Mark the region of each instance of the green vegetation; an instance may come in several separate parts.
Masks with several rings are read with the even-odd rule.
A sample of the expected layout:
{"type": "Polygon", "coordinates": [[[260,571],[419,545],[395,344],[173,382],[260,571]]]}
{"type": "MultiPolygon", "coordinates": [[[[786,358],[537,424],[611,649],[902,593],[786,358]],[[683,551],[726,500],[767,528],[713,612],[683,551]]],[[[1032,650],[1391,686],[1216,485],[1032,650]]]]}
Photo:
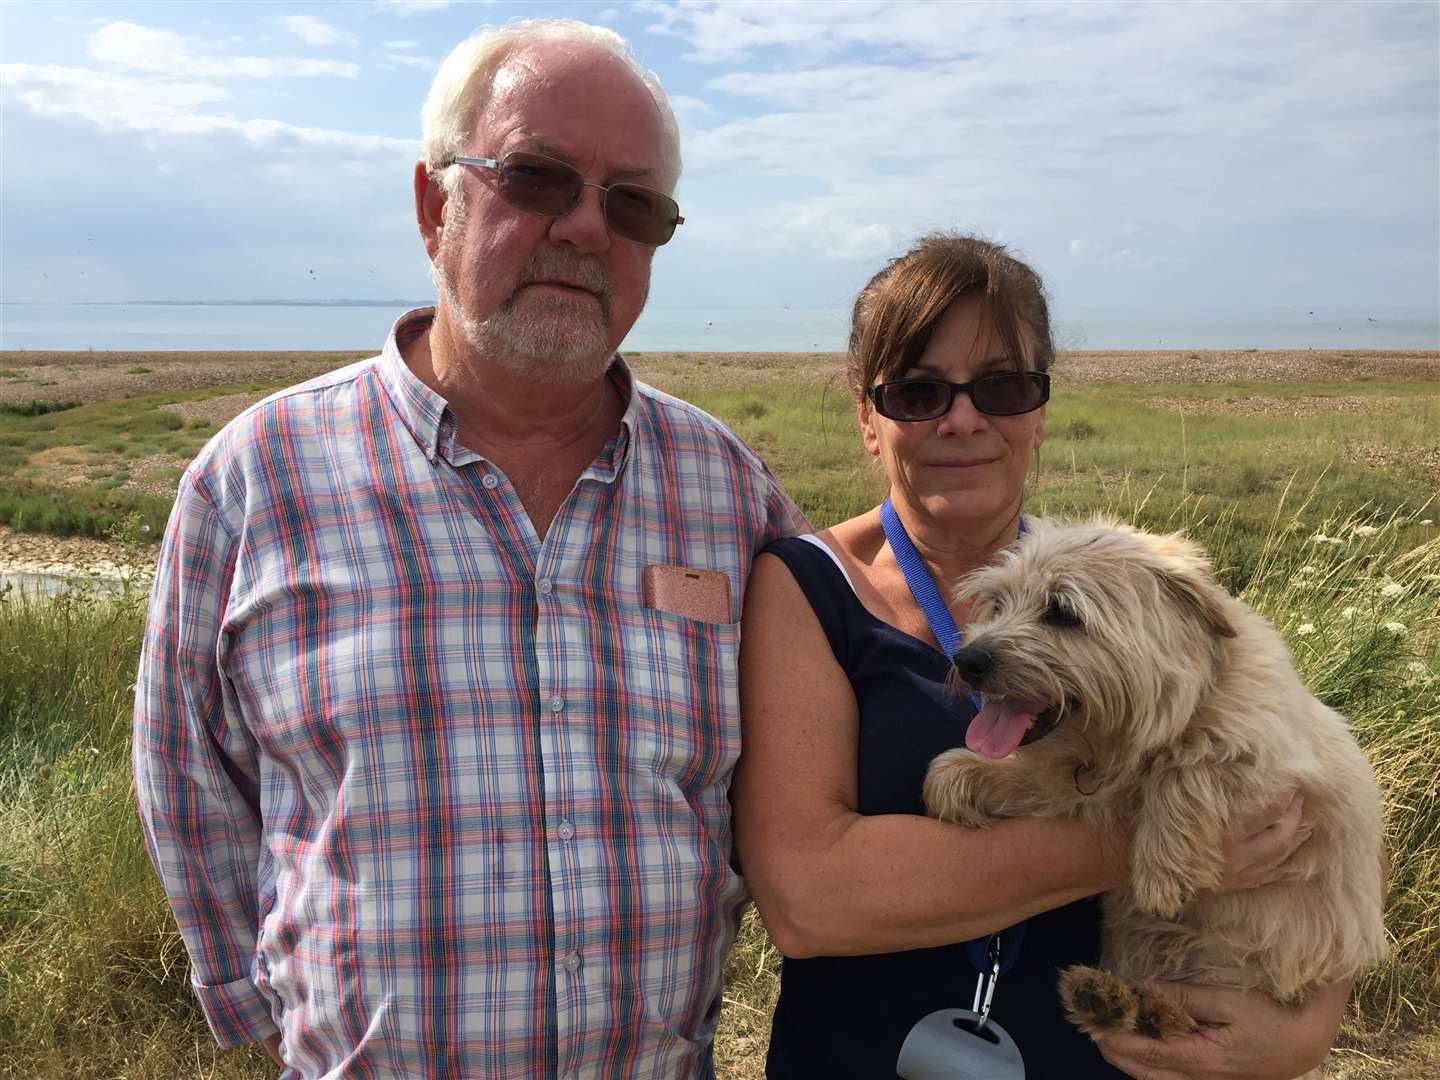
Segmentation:
{"type": "MultiPolygon", "coordinates": [[[[1395,951],[1359,986],[1345,1042],[1382,1055],[1397,1032],[1440,1032],[1440,641],[1440,521],[1432,433],[1440,428],[1440,389],[1433,383],[1375,380],[1335,383],[1151,386],[1086,384],[1058,392],[1048,419],[1049,437],[1029,504],[1039,514],[1103,512],[1156,529],[1183,528],[1207,546],[1224,580],[1284,632],[1308,685],[1349,718],[1382,778],[1393,862],[1387,917],[1395,951]]],[[[274,1075],[260,1051],[216,1051],[189,992],[185,956],[142,846],[129,781],[129,722],[144,597],[96,589],[41,603],[0,589],[0,1077],[256,1078],[274,1075]]],[[[99,403],[29,416],[0,410],[0,520],[38,531],[103,533],[127,515],[126,536],[159,535],[169,496],[134,491],[129,479],[150,458],[174,476],[214,429],[208,422],[187,422],[164,404],[237,391],[231,387],[99,403]]],[[[681,371],[657,383],[728,420],[761,453],[818,526],[872,506],[881,491],[873,463],[858,445],[851,402],[829,370],[726,385],[681,371]]],[[[723,1077],[759,1077],[778,978],[778,957],[752,912],[730,957],[718,1058],[723,1077]]],[[[130,545],[131,559],[149,561],[154,550],[130,545]]]]}
{"type": "Polygon", "coordinates": [[[138,514],[156,537],[161,536],[181,471],[216,429],[208,420],[189,421],[171,406],[234,391],[236,387],[108,400],[89,404],[39,403],[51,407],[25,411],[16,406],[0,407],[0,523],[20,531],[102,537],[127,515],[138,514]]]}
{"type": "Polygon", "coordinates": [[[33,399],[29,402],[11,403],[0,403],[0,414],[6,414],[23,417],[30,417],[68,410],[77,407],[79,403],[71,401],[53,401],[37,399],[33,399]]]}

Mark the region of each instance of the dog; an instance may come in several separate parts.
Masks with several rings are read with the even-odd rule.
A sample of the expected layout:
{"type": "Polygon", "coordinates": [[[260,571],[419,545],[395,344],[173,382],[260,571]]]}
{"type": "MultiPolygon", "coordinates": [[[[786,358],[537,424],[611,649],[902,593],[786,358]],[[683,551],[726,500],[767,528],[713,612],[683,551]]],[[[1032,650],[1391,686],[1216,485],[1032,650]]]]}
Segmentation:
{"type": "Polygon", "coordinates": [[[1060,994],[1070,1020],[1093,1038],[1134,1030],[1154,1038],[1196,1030],[1180,1004],[1147,986],[1156,978],[1259,990],[1281,1003],[1301,1003],[1315,985],[1356,976],[1384,956],[1381,886],[1383,807],[1372,769],[1341,716],[1318,701],[1299,680],[1281,637],[1265,619],[1217,585],[1201,548],[1182,537],[1149,534],[1104,520],[1066,525],[1027,520],[1028,532],[998,562],[969,576],[959,587],[972,606],[965,643],[953,659],[952,681],[982,697],[983,706],[967,731],[966,747],[939,754],[928,769],[923,796],[932,815],[977,828],[1004,816],[1058,817],[1133,830],[1132,887],[1104,894],[1101,968],[1073,966],[1061,974],[1060,994]],[[1311,834],[1280,869],[1280,879],[1260,887],[1217,894],[1225,830],[1293,789],[1304,795],[1302,824],[1311,834]]]}

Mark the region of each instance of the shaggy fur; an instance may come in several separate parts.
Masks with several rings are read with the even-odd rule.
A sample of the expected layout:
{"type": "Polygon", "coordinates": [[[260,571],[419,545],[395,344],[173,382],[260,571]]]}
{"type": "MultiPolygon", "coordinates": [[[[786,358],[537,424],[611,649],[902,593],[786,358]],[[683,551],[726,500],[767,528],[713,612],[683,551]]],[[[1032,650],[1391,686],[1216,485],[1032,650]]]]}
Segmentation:
{"type": "MultiPolygon", "coordinates": [[[[1300,1003],[1314,984],[1357,976],[1386,951],[1379,878],[1382,840],[1381,800],[1372,772],[1343,718],[1313,697],[1295,674],[1285,644],[1265,620],[1215,584],[1200,548],[1178,536],[1160,537],[1104,522],[1073,526],[1030,523],[1026,537],[995,566],[978,571],[961,585],[974,604],[964,650],[957,654],[956,680],[992,701],[1027,703],[1009,712],[1012,741],[1029,711],[1040,713],[1026,743],[1001,758],[956,748],[933,760],[925,784],[926,803],[935,816],[976,827],[1012,815],[1062,817],[1134,829],[1132,887],[1104,895],[1103,971],[1075,966],[1062,974],[1061,993],[1070,1019],[1093,1037],[1132,1030],[1155,1036],[1194,1030],[1194,1022],[1177,1005],[1144,985],[1164,978],[1261,990],[1280,1002],[1300,1003]],[[1226,828],[1296,788],[1304,795],[1303,824],[1312,834],[1285,864],[1282,880],[1256,889],[1216,894],[1226,828]]],[[[991,754],[1006,751],[1007,738],[979,736],[973,744],[991,754]]]]}

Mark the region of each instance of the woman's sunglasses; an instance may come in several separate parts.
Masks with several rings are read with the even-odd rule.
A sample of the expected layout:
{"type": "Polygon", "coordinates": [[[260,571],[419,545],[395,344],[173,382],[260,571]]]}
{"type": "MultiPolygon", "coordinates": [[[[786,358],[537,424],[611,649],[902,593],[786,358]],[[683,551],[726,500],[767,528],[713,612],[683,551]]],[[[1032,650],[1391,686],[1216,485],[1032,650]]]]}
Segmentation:
{"type": "Polygon", "coordinates": [[[638,184],[622,182],[606,186],[586,182],[578,171],[567,163],[539,154],[512,152],[500,160],[451,154],[442,159],[441,166],[461,164],[496,170],[495,190],[502,200],[516,209],[541,216],[560,217],[574,210],[587,186],[599,189],[603,217],[615,234],[646,244],[661,246],[671,239],[676,226],[684,221],[676,202],[665,194],[638,184]]]}
{"type": "Polygon", "coordinates": [[[912,378],[878,384],[870,389],[869,396],[876,411],[889,419],[904,422],[917,422],[939,418],[950,410],[958,393],[967,393],[976,410],[987,415],[1008,416],[1023,414],[1039,408],[1048,401],[1050,382],[1048,373],[1034,371],[1000,372],[986,375],[967,383],[956,383],[936,378],[912,378]]]}

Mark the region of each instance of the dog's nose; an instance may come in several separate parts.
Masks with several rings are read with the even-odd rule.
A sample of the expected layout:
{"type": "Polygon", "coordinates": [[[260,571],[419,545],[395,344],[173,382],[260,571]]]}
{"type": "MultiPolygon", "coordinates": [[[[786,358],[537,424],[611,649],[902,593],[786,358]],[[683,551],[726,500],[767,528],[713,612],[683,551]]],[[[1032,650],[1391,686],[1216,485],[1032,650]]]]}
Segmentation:
{"type": "Polygon", "coordinates": [[[974,646],[965,646],[958,650],[951,660],[962,677],[971,682],[982,679],[993,671],[995,664],[995,659],[992,653],[983,648],[974,646]]]}

